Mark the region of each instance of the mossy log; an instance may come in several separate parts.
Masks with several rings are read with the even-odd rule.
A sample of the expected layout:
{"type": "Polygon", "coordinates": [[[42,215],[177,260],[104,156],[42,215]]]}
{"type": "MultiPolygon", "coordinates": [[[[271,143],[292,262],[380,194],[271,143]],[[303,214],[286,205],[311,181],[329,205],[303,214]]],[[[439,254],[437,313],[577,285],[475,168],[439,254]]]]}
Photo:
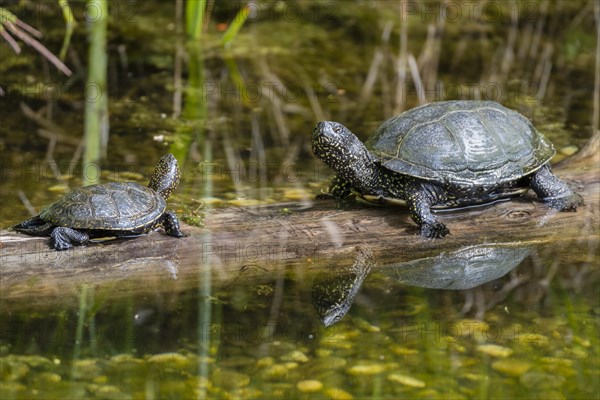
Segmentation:
{"type": "Polygon", "coordinates": [[[418,230],[405,209],[394,207],[351,206],[340,210],[334,201],[316,201],[310,204],[280,204],[249,208],[216,209],[207,211],[204,228],[182,226],[188,237],[180,239],[171,238],[158,231],[138,238],[98,243],[61,252],[50,249],[48,238],[37,238],[6,231],[0,231],[0,307],[5,308],[37,307],[64,302],[72,303],[85,283],[111,296],[185,290],[198,286],[198,282],[210,279],[213,287],[227,285],[242,276],[246,279],[284,267],[302,267],[314,270],[321,266],[333,267],[353,263],[357,247],[366,246],[370,248],[379,265],[415,260],[477,244],[532,246],[556,243],[556,248],[575,246],[597,252],[600,230],[600,134],[596,133],[583,151],[554,167],[556,174],[570,183],[583,195],[586,203],[576,212],[555,212],[529,195],[519,199],[462,211],[441,213],[440,217],[450,228],[452,234],[442,239],[425,239],[418,235],[418,230]]]}

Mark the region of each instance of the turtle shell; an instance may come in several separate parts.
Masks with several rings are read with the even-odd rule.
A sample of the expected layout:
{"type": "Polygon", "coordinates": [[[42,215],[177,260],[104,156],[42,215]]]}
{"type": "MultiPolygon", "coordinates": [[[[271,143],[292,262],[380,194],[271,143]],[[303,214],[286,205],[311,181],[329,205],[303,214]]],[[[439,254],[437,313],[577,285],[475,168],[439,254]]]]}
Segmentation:
{"type": "Polygon", "coordinates": [[[166,201],[157,192],[148,187],[133,182],[119,183],[112,183],[93,185],[79,188],[69,193],[42,211],[40,215],[41,219],[54,225],[79,229],[96,230],[136,231],[143,231],[154,223],[166,210],[166,201]]]}
{"type": "Polygon", "coordinates": [[[526,117],[493,101],[445,101],[424,105],[405,112],[384,122],[366,143],[367,148],[381,161],[382,165],[393,171],[423,179],[452,184],[477,185],[496,185],[515,180],[538,169],[552,158],[555,153],[554,147],[537,131],[526,117]]]}

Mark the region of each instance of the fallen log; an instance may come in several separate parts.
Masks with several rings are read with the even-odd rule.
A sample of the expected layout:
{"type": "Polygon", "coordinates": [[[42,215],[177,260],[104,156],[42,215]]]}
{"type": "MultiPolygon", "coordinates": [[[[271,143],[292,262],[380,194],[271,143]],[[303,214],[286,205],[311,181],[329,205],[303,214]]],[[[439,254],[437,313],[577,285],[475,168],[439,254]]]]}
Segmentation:
{"type": "Polygon", "coordinates": [[[597,252],[600,236],[600,134],[596,133],[583,151],[553,168],[557,175],[574,185],[584,197],[586,204],[574,213],[555,212],[529,195],[519,199],[461,211],[440,213],[440,219],[448,225],[452,233],[444,239],[426,239],[421,237],[405,209],[394,207],[370,207],[355,205],[340,210],[333,201],[316,201],[310,204],[282,204],[245,208],[214,209],[207,211],[204,229],[185,225],[183,229],[189,236],[178,240],[156,232],[137,238],[81,246],[60,253],[48,247],[48,238],[32,237],[4,230],[0,232],[0,307],[4,309],[51,306],[59,303],[72,304],[84,285],[91,285],[98,291],[114,296],[184,290],[197,287],[199,281],[210,279],[214,287],[227,285],[241,278],[252,279],[284,267],[303,267],[313,271],[323,266],[350,265],[356,256],[356,247],[369,247],[378,265],[396,264],[425,258],[479,244],[490,244],[502,246],[537,246],[541,244],[554,244],[561,248],[572,245],[597,252]]]}

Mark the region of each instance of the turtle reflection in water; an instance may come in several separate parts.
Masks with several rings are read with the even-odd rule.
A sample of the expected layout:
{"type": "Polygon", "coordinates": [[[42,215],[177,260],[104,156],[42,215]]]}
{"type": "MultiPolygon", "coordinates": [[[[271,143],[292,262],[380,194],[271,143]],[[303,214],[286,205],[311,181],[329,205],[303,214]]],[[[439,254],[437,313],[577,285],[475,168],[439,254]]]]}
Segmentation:
{"type": "MultiPolygon", "coordinates": [[[[533,250],[528,247],[517,247],[486,245],[466,246],[454,252],[442,253],[437,256],[425,258],[408,262],[383,266],[380,271],[403,284],[425,288],[463,290],[471,289],[504,276],[520,264],[533,250]]],[[[313,284],[312,301],[321,321],[326,326],[330,326],[341,320],[350,308],[365,278],[375,263],[370,251],[360,250],[355,262],[352,266],[344,269],[317,275],[313,284]]]]}
{"type": "Polygon", "coordinates": [[[447,253],[442,253],[435,257],[419,259],[406,263],[385,266],[381,271],[389,271],[389,275],[394,277],[398,281],[407,285],[433,289],[464,290],[471,289],[491,281],[502,277],[518,266],[533,250],[529,247],[517,247],[482,245],[464,247],[455,252],[447,253]]]}
{"type": "Polygon", "coordinates": [[[107,237],[127,237],[140,235],[162,226],[167,235],[179,238],[184,236],[179,227],[179,222],[175,213],[166,209],[169,196],[176,188],[180,180],[180,173],[177,161],[172,154],[167,154],[160,159],[147,187],[133,182],[98,184],[76,189],[44,209],[39,215],[13,226],[13,230],[35,236],[51,236],[55,250],[64,250],[72,248],[74,244],[84,245],[92,238],[107,237]]]}
{"type": "Polygon", "coordinates": [[[312,299],[313,305],[322,323],[326,326],[330,326],[336,323],[343,318],[350,308],[365,278],[370,271],[373,264],[373,257],[370,249],[359,249],[355,262],[350,267],[335,268],[335,271],[321,273],[315,277],[312,289],[312,299]]]}

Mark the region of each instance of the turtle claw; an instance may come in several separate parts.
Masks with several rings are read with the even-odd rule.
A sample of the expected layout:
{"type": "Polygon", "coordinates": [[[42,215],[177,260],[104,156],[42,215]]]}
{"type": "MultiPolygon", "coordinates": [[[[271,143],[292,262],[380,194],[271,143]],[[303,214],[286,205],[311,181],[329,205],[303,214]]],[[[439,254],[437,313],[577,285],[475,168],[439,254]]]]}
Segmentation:
{"type": "Polygon", "coordinates": [[[321,200],[330,200],[334,198],[335,198],[333,194],[324,192],[320,192],[316,197],[316,199],[321,200]]]}
{"type": "Polygon", "coordinates": [[[434,222],[436,223],[423,224],[420,231],[421,235],[428,238],[442,238],[446,236],[446,235],[450,233],[449,229],[443,223],[439,222],[434,222]]]}
{"type": "Polygon", "coordinates": [[[54,249],[58,251],[60,251],[67,250],[73,248],[73,246],[71,243],[67,242],[60,242],[54,241],[54,249]]]}
{"type": "Polygon", "coordinates": [[[65,227],[56,227],[51,233],[50,235],[52,239],[54,249],[60,251],[69,249],[73,247],[73,243],[82,244],[86,244],[89,240],[89,236],[84,233],[71,228],[65,227]]]}
{"type": "Polygon", "coordinates": [[[51,233],[50,235],[52,239],[52,246],[53,246],[55,250],[59,251],[66,250],[73,247],[73,246],[69,239],[58,229],[54,229],[51,233]]]}
{"type": "Polygon", "coordinates": [[[564,212],[575,212],[579,206],[585,204],[583,198],[580,194],[574,192],[567,196],[562,197],[558,198],[548,198],[544,199],[545,203],[550,207],[564,212]]]}

